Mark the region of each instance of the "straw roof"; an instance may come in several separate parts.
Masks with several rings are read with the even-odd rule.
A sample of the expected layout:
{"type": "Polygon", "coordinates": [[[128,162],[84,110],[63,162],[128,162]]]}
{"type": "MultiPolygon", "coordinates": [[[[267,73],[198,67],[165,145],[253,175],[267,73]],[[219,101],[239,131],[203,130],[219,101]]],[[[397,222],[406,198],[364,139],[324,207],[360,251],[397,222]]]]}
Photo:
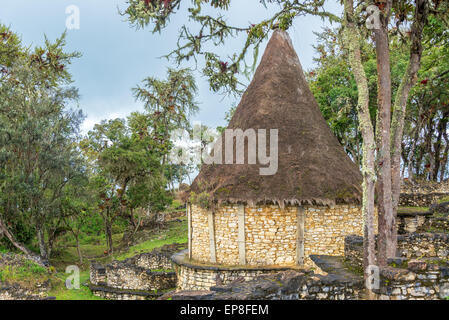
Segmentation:
{"type": "Polygon", "coordinates": [[[276,30],[269,42],[253,80],[244,94],[227,129],[267,129],[267,155],[270,151],[270,129],[278,129],[278,169],[275,175],[260,175],[259,168],[268,166],[259,164],[248,164],[247,149],[245,144],[245,164],[221,164],[203,165],[199,174],[190,189],[197,194],[206,192],[214,203],[246,203],[251,205],[263,203],[276,203],[280,206],[306,204],[329,205],[340,203],[360,203],[362,177],[356,164],[349,158],[328,126],[310,89],[306,80],[298,57],[293,47],[291,40],[285,31],[276,30]]]}

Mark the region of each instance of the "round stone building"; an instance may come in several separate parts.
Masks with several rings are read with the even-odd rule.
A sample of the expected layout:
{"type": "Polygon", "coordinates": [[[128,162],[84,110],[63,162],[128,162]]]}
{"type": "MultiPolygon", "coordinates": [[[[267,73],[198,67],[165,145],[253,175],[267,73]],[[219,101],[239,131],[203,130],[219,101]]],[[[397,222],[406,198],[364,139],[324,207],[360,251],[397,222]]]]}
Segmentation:
{"type": "Polygon", "coordinates": [[[250,279],[258,275],[288,269],[313,267],[310,255],[343,255],[345,235],[362,235],[361,184],[362,178],[357,166],[348,156],[326,123],[307,83],[300,62],[287,33],[277,29],[269,42],[253,80],[244,94],[228,127],[216,144],[212,152],[215,159],[223,160],[209,165],[205,164],[191,186],[190,197],[187,205],[189,246],[187,250],[172,257],[178,273],[178,290],[202,290],[218,284],[225,284],[238,278],[250,279]],[[244,155],[244,159],[239,158],[240,150],[244,155]],[[244,133],[239,137],[231,134],[244,133]],[[232,160],[225,158],[234,155],[232,160]]]}

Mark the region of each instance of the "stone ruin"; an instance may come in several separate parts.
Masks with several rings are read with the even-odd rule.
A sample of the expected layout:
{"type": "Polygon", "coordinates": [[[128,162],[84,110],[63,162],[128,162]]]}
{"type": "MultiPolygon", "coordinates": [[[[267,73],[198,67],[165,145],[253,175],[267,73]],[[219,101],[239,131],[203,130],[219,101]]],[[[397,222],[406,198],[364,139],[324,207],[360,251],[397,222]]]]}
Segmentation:
{"type": "MultiPolygon", "coordinates": [[[[348,236],[345,241],[345,257],[317,255],[310,256],[319,270],[289,270],[256,277],[251,280],[237,279],[225,285],[221,284],[211,286],[207,291],[179,291],[170,295],[173,300],[264,300],[268,299],[297,300],[361,300],[368,299],[363,278],[362,264],[363,240],[360,236],[348,236]]],[[[384,300],[444,300],[449,298],[449,262],[447,258],[449,250],[449,234],[412,234],[399,237],[398,258],[388,260],[388,266],[377,270],[377,285],[373,289],[375,299],[384,300]]]]}
{"type": "Polygon", "coordinates": [[[436,202],[441,198],[449,196],[449,180],[438,182],[426,181],[412,182],[407,179],[404,179],[401,188],[401,194],[399,204],[399,206],[416,207],[423,207],[430,206],[436,202]]]}
{"type": "MultiPolygon", "coordinates": [[[[167,246],[149,253],[143,253],[124,261],[116,261],[105,266],[92,262],[90,287],[94,294],[110,299],[162,299],[167,298],[189,300],[204,300],[223,299],[238,300],[271,299],[339,300],[367,299],[362,273],[363,237],[351,234],[344,239],[344,253],[338,256],[328,255],[310,255],[315,267],[306,269],[291,267],[268,266],[261,268],[252,268],[248,266],[232,267],[202,264],[191,264],[186,250],[171,256],[175,252],[181,249],[186,245],[167,246]],[[188,283],[179,283],[187,279],[188,283]],[[178,291],[172,291],[176,286],[178,291]]],[[[387,267],[379,269],[378,289],[374,290],[376,298],[385,300],[446,299],[449,295],[449,225],[447,217],[434,217],[433,209],[428,212],[413,211],[398,216],[400,231],[398,238],[398,257],[390,260],[387,267]],[[430,229],[439,232],[426,232],[430,229]]],[[[438,205],[434,204],[430,207],[434,208],[438,205]]]]}
{"type": "Polygon", "coordinates": [[[131,258],[121,261],[116,260],[106,265],[99,264],[95,261],[91,262],[90,273],[90,282],[88,285],[93,294],[105,298],[115,300],[153,300],[163,295],[165,291],[174,289],[176,286],[176,274],[173,269],[171,255],[176,251],[186,247],[180,244],[165,245],[148,253],[142,253],[131,258]]]}
{"type": "MultiPolygon", "coordinates": [[[[199,286],[209,285],[209,290],[197,291],[181,290],[171,295],[172,299],[188,300],[221,299],[237,300],[272,299],[338,300],[367,299],[363,275],[363,237],[355,235],[345,237],[343,256],[310,255],[316,267],[306,270],[270,270],[269,274],[245,276],[245,272],[234,269],[234,278],[230,278],[227,283],[215,282],[211,272],[199,280],[199,286]]],[[[449,211],[446,205],[434,203],[449,194],[443,192],[433,198],[428,213],[417,210],[398,214],[398,226],[399,230],[397,258],[388,260],[388,266],[378,269],[378,279],[373,298],[384,300],[432,300],[449,299],[449,211]]],[[[172,258],[181,268],[181,272],[187,272],[182,267],[186,262],[179,253],[172,258]]],[[[425,203],[429,197],[421,193],[415,197],[415,205],[425,203]]],[[[220,274],[220,268],[216,267],[214,272],[220,274]]],[[[433,190],[440,188],[434,184],[433,190]]],[[[195,275],[201,274],[196,270],[195,275]]]]}
{"type": "MultiPolygon", "coordinates": [[[[15,283],[10,283],[2,280],[0,273],[0,300],[41,300],[54,299],[54,297],[48,297],[48,292],[50,289],[50,281],[44,279],[41,281],[37,281],[32,288],[30,285],[24,286],[23,284],[15,283]]],[[[27,267],[29,261],[22,255],[11,253],[0,253],[0,267],[27,267]]]]}

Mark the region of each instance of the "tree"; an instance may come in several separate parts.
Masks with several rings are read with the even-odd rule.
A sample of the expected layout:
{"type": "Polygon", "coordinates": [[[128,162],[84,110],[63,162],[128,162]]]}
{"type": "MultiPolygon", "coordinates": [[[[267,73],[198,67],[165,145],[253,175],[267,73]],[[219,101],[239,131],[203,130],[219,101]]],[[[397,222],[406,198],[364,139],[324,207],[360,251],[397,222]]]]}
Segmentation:
{"type": "Polygon", "coordinates": [[[362,173],[363,177],[363,208],[362,206],[364,221],[364,275],[367,280],[369,275],[368,266],[376,265],[375,255],[374,234],[374,221],[375,211],[374,202],[376,177],[375,168],[375,137],[369,107],[369,91],[367,78],[362,63],[360,45],[361,35],[354,20],[354,12],[352,0],[345,0],[345,35],[347,46],[349,53],[349,62],[357,84],[358,92],[358,116],[363,139],[362,173]]]}
{"type": "Polygon", "coordinates": [[[163,163],[169,183],[173,186],[173,182],[186,175],[185,166],[171,165],[168,162],[168,156],[173,146],[172,133],[176,130],[189,131],[191,130],[189,119],[193,115],[199,110],[198,103],[194,100],[197,93],[197,86],[194,77],[189,69],[174,70],[169,68],[167,71],[167,78],[162,80],[151,77],[145,79],[142,86],[137,86],[133,91],[136,99],[144,103],[145,110],[149,119],[149,126],[153,133],[164,148],[166,152],[163,157],[163,163]]]}
{"type": "Polygon", "coordinates": [[[74,102],[78,98],[77,90],[69,86],[71,82],[71,76],[66,67],[70,64],[72,59],[80,56],[78,52],[68,53],[64,52],[65,40],[65,33],[53,43],[46,39],[44,46],[32,49],[22,47],[20,40],[14,33],[4,26],[0,26],[0,69],[0,193],[0,228],[14,246],[36,262],[47,265],[53,243],[60,234],[61,219],[60,202],[64,195],[65,187],[77,173],[76,161],[78,156],[73,147],[80,122],[84,116],[80,111],[67,109],[68,104],[74,102]],[[15,221],[20,221],[23,226],[32,230],[37,238],[40,253],[37,257],[15,234],[17,230],[13,228],[15,221]]]}
{"type": "Polygon", "coordinates": [[[448,144],[446,122],[448,109],[449,95],[448,83],[449,79],[449,39],[446,31],[447,27],[443,21],[431,15],[429,19],[429,23],[424,29],[424,47],[422,61],[422,67],[418,75],[417,85],[412,89],[406,116],[405,133],[403,160],[404,165],[407,169],[408,178],[412,181],[416,178],[426,178],[432,180],[444,180],[448,163],[447,158],[448,144]]]}
{"type": "MultiPolygon", "coordinates": [[[[387,259],[396,256],[397,233],[395,219],[399,199],[401,180],[400,167],[405,111],[411,88],[415,84],[422,54],[422,45],[423,29],[426,24],[430,8],[428,2],[423,0],[418,0],[413,4],[406,1],[383,1],[378,4],[379,18],[373,32],[376,51],[378,75],[378,110],[376,124],[376,139],[378,179],[379,240],[378,249],[378,261],[379,265],[385,265],[387,259]],[[408,64],[398,89],[392,107],[392,94],[390,60],[389,24],[392,12],[396,18],[396,27],[395,32],[400,33],[400,26],[405,22],[411,22],[410,37],[402,39],[408,45],[410,52],[408,64]]],[[[348,36],[352,45],[351,49],[353,56],[360,48],[358,30],[354,27],[348,27],[348,36]]],[[[356,23],[358,18],[354,14],[354,5],[352,1],[345,1],[345,20],[347,24],[356,23]]],[[[435,15],[439,13],[437,4],[432,9],[435,15]]],[[[363,83],[358,84],[364,87],[363,83]]]]}
{"type": "Polygon", "coordinates": [[[143,102],[146,111],[151,119],[151,125],[152,129],[162,144],[166,144],[169,149],[170,136],[171,132],[176,129],[182,129],[189,130],[190,126],[189,117],[195,114],[199,110],[198,103],[194,100],[197,93],[197,87],[193,75],[189,69],[179,69],[181,70],[167,69],[167,80],[161,80],[151,77],[145,79],[142,86],[139,86],[133,89],[134,94],[136,99],[143,102]]]}
{"type": "Polygon", "coordinates": [[[66,186],[65,196],[62,200],[60,206],[60,210],[62,213],[65,230],[71,233],[75,239],[79,259],[81,264],[83,263],[83,257],[80,245],[80,237],[85,226],[92,217],[91,209],[89,204],[92,197],[89,196],[88,187],[89,181],[86,173],[84,170],[72,181],[74,182],[66,186]]]}

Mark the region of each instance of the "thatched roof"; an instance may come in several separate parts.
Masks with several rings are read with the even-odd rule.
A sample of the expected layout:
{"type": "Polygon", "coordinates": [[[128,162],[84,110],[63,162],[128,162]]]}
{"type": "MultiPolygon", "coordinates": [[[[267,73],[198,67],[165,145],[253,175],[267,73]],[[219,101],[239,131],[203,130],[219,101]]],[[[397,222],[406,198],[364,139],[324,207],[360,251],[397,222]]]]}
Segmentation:
{"type": "MultiPolygon", "coordinates": [[[[269,176],[259,175],[259,168],[267,165],[249,165],[245,154],[245,164],[239,165],[216,164],[204,165],[192,185],[191,190],[196,194],[207,192],[215,202],[242,203],[254,204],[261,203],[276,203],[280,205],[314,204],[329,205],[337,203],[349,203],[360,202],[362,178],[358,168],[346,154],[324,119],[305,78],[299,59],[286,32],[277,29],[269,42],[260,64],[257,69],[253,80],[244,94],[228,127],[230,129],[268,129],[279,129],[279,160],[277,173],[269,176]]],[[[267,137],[267,150],[269,150],[269,137],[267,137]]]]}

